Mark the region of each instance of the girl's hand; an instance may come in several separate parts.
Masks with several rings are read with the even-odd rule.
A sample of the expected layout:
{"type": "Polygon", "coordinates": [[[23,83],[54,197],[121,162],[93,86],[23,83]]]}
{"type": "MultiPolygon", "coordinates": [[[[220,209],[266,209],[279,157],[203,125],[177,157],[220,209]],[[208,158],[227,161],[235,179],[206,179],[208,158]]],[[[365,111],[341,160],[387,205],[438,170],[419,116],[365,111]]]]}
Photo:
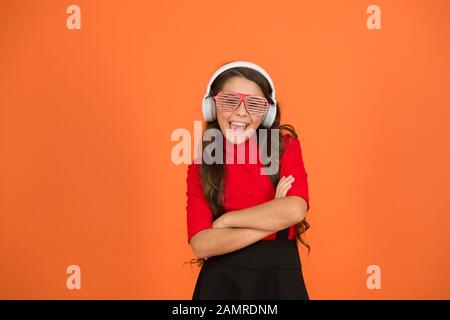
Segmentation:
{"type": "Polygon", "coordinates": [[[286,197],[287,192],[291,187],[295,179],[295,178],[291,175],[287,177],[283,176],[279,181],[277,185],[276,191],[275,198],[279,198],[286,197]]]}

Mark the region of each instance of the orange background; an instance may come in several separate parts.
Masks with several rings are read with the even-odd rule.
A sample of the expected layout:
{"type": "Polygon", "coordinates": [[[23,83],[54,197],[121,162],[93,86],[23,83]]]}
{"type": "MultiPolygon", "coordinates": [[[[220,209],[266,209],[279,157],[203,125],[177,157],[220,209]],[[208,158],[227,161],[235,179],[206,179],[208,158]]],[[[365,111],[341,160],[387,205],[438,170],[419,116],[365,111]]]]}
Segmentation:
{"type": "Polygon", "coordinates": [[[172,131],[180,127],[193,131],[193,120],[201,120],[201,99],[210,76],[224,62],[245,59],[262,65],[273,77],[282,111],[282,122],[293,124],[299,133],[309,181],[311,207],[307,239],[313,248],[309,256],[300,249],[308,291],[312,299],[440,299],[450,299],[450,92],[450,1],[436,1],[120,1],[9,1],[0,3],[0,171],[0,298],[113,299],[190,299],[199,269],[182,263],[194,257],[187,243],[185,211],[186,165],[175,166],[170,159],[172,131]],[[66,7],[73,3],[81,7],[81,30],[66,29],[66,7]],[[382,30],[366,29],[367,7],[374,3],[381,7],[382,30]],[[81,266],[81,290],[66,289],[66,267],[72,264],[81,266]],[[381,290],[368,290],[366,267],[372,264],[381,266],[381,290]]]}

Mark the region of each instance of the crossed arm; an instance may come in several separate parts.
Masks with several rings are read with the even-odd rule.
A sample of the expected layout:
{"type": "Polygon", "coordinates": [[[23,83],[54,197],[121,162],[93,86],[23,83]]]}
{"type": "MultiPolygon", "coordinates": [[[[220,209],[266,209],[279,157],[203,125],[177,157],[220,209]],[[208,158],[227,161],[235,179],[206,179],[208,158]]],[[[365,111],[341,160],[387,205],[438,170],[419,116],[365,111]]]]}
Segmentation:
{"type": "Polygon", "coordinates": [[[190,243],[194,253],[198,259],[202,259],[212,256],[219,255],[235,251],[252,244],[260,240],[273,233],[293,225],[303,220],[305,217],[307,206],[306,201],[300,197],[296,196],[285,196],[295,178],[287,178],[283,177],[278,184],[275,198],[262,204],[241,210],[233,211],[226,213],[214,221],[212,228],[203,230],[192,237],[190,243]]]}

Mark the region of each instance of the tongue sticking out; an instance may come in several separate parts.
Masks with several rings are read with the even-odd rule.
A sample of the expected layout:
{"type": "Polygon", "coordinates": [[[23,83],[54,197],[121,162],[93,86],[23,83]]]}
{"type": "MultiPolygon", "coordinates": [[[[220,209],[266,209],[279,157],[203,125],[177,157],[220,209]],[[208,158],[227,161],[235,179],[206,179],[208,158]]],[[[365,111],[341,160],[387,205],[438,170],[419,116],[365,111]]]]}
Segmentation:
{"type": "Polygon", "coordinates": [[[230,128],[235,132],[240,133],[244,132],[247,126],[248,125],[239,125],[232,123],[230,123],[230,128]]]}

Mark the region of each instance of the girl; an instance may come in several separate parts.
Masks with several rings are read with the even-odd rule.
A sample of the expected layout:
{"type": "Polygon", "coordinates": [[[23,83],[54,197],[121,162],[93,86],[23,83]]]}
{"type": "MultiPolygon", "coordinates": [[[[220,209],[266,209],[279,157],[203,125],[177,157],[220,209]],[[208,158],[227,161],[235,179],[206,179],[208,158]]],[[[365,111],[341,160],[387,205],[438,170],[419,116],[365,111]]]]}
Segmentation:
{"type": "MultiPolygon", "coordinates": [[[[280,112],[275,96],[275,89],[269,75],[258,65],[243,60],[226,64],[216,71],[209,82],[203,104],[203,115],[206,121],[206,130],[215,129],[224,137],[222,159],[213,163],[195,161],[187,167],[187,216],[188,240],[201,268],[192,299],[309,299],[305,285],[297,245],[297,239],[310,250],[309,245],[300,237],[309,227],[305,217],[309,207],[307,176],[302,159],[300,144],[293,126],[280,124],[280,112]],[[273,152],[272,146],[278,146],[275,153],[278,170],[273,174],[261,174],[268,164],[260,160],[263,145],[273,152]],[[249,163],[250,150],[255,147],[258,152],[257,162],[249,163]],[[286,130],[290,133],[273,138],[270,130],[286,130]],[[245,154],[245,163],[237,160],[239,154],[245,154]],[[265,127],[269,131],[265,136],[259,132],[265,127]]],[[[212,143],[216,143],[222,139],[202,142],[202,155],[212,143]]]]}

